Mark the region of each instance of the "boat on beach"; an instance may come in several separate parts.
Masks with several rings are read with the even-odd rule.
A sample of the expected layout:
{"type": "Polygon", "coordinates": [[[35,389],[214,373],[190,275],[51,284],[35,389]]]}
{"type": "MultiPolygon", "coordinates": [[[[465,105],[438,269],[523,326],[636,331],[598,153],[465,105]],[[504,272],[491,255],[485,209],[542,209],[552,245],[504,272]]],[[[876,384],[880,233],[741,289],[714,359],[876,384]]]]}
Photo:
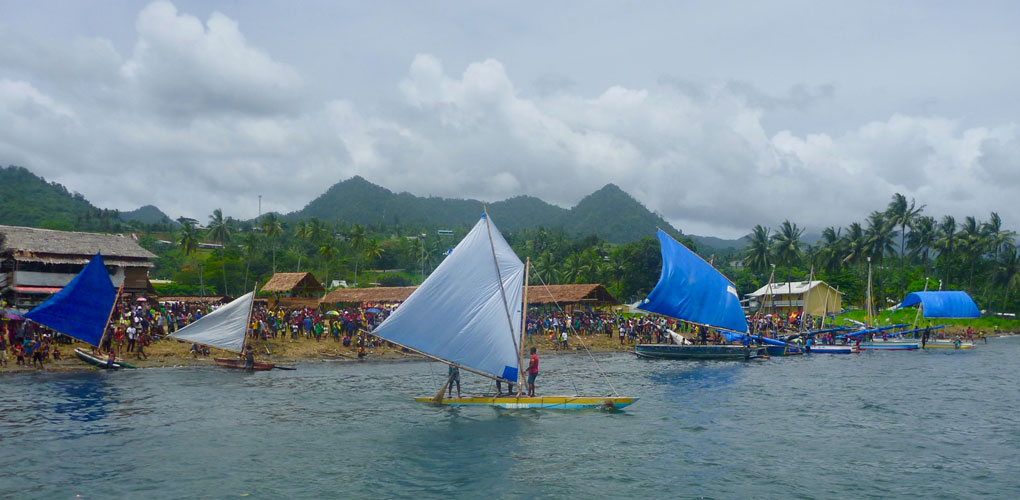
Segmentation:
{"type": "Polygon", "coordinates": [[[657,233],[662,257],[662,268],[659,281],[650,293],[637,307],[642,310],[671,317],[704,327],[711,327],[719,330],[728,341],[741,341],[744,345],[736,344],[639,344],[635,346],[635,355],[644,358],[675,359],[711,359],[750,360],[766,354],[766,348],[755,344],[753,338],[747,335],[748,328],[735,286],[721,273],[695,253],[660,229],[657,233]]]}
{"type": "Polygon", "coordinates": [[[808,354],[851,354],[860,352],[860,348],[853,344],[817,344],[811,346],[807,351],[808,354]]]}
{"type": "Polygon", "coordinates": [[[529,396],[524,393],[523,327],[526,316],[526,285],[529,266],[519,260],[486,213],[428,278],[370,334],[458,369],[452,372],[434,397],[418,397],[416,401],[449,406],[483,406],[503,408],[579,409],[594,408],[623,409],[638,399],[618,395],[611,385],[612,395],[553,395],[529,396]],[[459,371],[470,372],[502,383],[517,384],[517,394],[477,394],[447,398],[447,390],[459,371]]]}
{"type": "MultiPolygon", "coordinates": [[[[918,312],[917,316],[926,319],[943,319],[980,318],[980,311],[970,296],[965,291],[927,291],[927,283],[924,291],[909,293],[896,308],[918,306],[918,312]]],[[[974,343],[960,339],[943,339],[933,338],[924,343],[923,349],[974,349],[974,343]]],[[[923,331],[928,329],[921,328],[913,331],[923,331]]]]}
{"type": "MultiPolygon", "coordinates": [[[[170,338],[216,348],[242,355],[245,351],[251,312],[254,305],[254,290],[217,309],[168,336],[170,338]]],[[[234,369],[245,369],[245,361],[240,358],[217,358],[213,359],[218,366],[234,369]]],[[[255,371],[263,371],[275,368],[273,363],[255,361],[251,369],[255,371]]]]}
{"type": "MultiPolygon", "coordinates": [[[[81,271],[67,285],[54,295],[25,314],[25,318],[98,348],[103,344],[106,330],[123,289],[115,289],[101,255],[97,253],[81,271]]],[[[109,365],[106,360],[81,349],[74,349],[75,355],[81,360],[100,369],[136,368],[131,364],[119,359],[109,365]]]]}

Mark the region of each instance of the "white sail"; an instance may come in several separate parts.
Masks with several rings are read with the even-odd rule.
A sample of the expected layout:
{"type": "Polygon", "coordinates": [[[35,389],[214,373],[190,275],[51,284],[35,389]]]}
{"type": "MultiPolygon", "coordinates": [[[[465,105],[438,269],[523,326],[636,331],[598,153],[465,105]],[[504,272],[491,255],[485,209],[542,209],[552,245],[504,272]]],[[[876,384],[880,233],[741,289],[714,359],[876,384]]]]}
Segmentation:
{"type": "Polygon", "coordinates": [[[252,304],[254,297],[254,291],[249,293],[219,308],[191,324],[170,335],[168,337],[240,353],[243,347],[252,304]]]}
{"type": "Polygon", "coordinates": [[[508,380],[517,381],[518,355],[514,342],[520,335],[524,265],[499,233],[494,224],[483,215],[481,219],[434,272],[372,333],[377,336],[453,363],[508,380]],[[496,268],[497,261],[503,285],[502,290],[496,268]]]}

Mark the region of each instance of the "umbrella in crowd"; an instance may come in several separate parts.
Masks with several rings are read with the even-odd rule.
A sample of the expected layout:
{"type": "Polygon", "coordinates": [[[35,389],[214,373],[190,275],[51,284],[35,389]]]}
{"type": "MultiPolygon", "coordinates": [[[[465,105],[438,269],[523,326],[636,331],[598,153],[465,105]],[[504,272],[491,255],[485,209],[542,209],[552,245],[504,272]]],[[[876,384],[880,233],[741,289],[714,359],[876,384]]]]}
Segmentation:
{"type": "Polygon", "coordinates": [[[369,308],[365,310],[365,313],[377,314],[381,313],[381,310],[377,308],[369,308]]]}
{"type": "Polygon", "coordinates": [[[331,310],[326,313],[326,314],[332,316],[340,316],[340,313],[336,310],[331,310]]]}

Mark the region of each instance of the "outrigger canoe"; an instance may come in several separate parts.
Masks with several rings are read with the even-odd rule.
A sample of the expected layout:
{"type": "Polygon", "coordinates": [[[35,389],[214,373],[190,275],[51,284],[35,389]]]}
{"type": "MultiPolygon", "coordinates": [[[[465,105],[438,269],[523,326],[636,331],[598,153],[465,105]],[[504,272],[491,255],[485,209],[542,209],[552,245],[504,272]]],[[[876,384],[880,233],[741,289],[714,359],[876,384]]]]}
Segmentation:
{"type": "Polygon", "coordinates": [[[433,403],[452,406],[486,406],[510,409],[615,409],[621,409],[635,402],[639,398],[616,396],[538,396],[534,397],[522,396],[470,396],[457,398],[445,398],[438,402],[430,397],[423,397],[415,398],[417,402],[433,403]]]}
{"type": "MultiPolygon", "coordinates": [[[[215,363],[219,366],[227,368],[238,369],[244,369],[244,360],[233,358],[214,358],[215,363]]],[[[253,365],[253,371],[263,371],[275,369],[275,364],[271,363],[255,361],[253,365]]]]}
{"type": "Polygon", "coordinates": [[[95,366],[102,369],[117,369],[124,368],[135,369],[135,366],[122,360],[116,360],[112,366],[108,366],[106,359],[102,359],[92,355],[89,353],[78,348],[77,347],[74,351],[77,357],[88,364],[95,366]]]}

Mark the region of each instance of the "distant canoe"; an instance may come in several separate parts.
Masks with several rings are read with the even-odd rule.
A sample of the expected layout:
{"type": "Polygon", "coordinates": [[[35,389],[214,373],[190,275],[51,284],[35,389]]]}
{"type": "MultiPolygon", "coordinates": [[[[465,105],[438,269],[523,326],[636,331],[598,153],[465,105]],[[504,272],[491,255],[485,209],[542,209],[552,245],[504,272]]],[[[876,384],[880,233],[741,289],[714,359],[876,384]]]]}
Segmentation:
{"type": "Polygon", "coordinates": [[[637,344],[634,353],[640,357],[662,359],[726,359],[735,360],[752,359],[758,357],[764,349],[758,347],[746,348],[742,345],[686,345],[664,344],[637,344]]]}
{"type": "MultiPolygon", "coordinates": [[[[629,397],[611,396],[600,397],[596,396],[540,396],[532,397],[524,396],[520,397],[512,396],[470,396],[455,398],[444,398],[437,404],[453,406],[486,406],[510,409],[621,409],[635,402],[638,398],[629,397]]],[[[435,403],[434,399],[430,397],[418,397],[417,402],[435,403]]]]}
{"type": "Polygon", "coordinates": [[[812,345],[808,353],[811,354],[848,354],[857,353],[861,350],[857,346],[848,344],[849,345],[812,345]]]}
{"type": "MultiPolygon", "coordinates": [[[[214,358],[214,360],[218,366],[235,369],[243,369],[245,368],[243,360],[232,358],[214,358]]],[[[260,362],[256,361],[253,365],[253,371],[264,371],[273,369],[276,365],[272,363],[260,362]]]]}

